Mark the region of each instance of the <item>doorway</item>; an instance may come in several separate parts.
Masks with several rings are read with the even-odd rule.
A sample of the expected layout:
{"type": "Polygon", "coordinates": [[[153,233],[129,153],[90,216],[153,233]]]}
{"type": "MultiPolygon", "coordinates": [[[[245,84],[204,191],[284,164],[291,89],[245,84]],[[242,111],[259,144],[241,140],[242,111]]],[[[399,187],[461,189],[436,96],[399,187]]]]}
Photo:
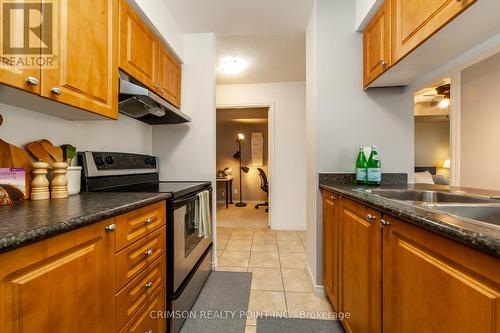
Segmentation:
{"type": "Polygon", "coordinates": [[[269,183],[270,178],[269,157],[269,107],[248,107],[246,108],[227,108],[217,109],[216,120],[216,155],[217,187],[216,191],[217,199],[217,223],[219,228],[258,229],[269,229],[269,194],[270,190],[269,183]]]}
{"type": "Polygon", "coordinates": [[[414,135],[415,171],[414,182],[417,184],[433,184],[447,186],[450,184],[451,155],[450,142],[450,126],[451,94],[450,89],[451,81],[448,77],[436,83],[417,92],[414,98],[414,135]]]}

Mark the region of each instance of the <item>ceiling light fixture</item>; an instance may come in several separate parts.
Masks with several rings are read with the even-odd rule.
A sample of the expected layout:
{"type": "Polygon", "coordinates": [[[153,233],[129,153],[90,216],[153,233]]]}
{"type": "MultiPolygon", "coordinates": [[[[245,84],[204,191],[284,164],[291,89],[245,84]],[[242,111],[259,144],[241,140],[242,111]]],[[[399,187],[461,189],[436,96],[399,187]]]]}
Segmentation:
{"type": "Polygon", "coordinates": [[[242,72],[247,66],[247,64],[245,60],[239,57],[238,57],[231,56],[223,58],[220,62],[220,70],[224,73],[233,75],[242,72]]]}
{"type": "Polygon", "coordinates": [[[449,107],[450,103],[450,99],[449,98],[445,98],[443,99],[439,102],[438,107],[441,109],[447,109],[449,107]]]}

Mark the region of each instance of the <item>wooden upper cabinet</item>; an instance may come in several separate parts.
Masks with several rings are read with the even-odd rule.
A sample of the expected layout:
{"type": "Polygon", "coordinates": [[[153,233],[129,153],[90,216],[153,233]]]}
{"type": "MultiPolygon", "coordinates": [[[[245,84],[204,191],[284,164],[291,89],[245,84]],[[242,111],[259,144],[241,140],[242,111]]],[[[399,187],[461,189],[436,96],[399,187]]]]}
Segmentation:
{"type": "Polygon", "coordinates": [[[42,84],[41,95],[45,97],[115,119],[118,117],[118,68],[117,59],[118,53],[117,32],[118,6],[115,0],[88,0],[84,1],[66,0],[61,0],[53,3],[57,5],[55,13],[58,21],[58,31],[54,41],[57,45],[58,55],[56,68],[43,68],[42,73],[42,84]]]}
{"type": "Polygon", "coordinates": [[[500,331],[500,260],[438,235],[392,217],[384,216],[385,221],[390,222],[390,226],[384,229],[383,266],[383,333],[397,333],[402,332],[411,333],[428,332],[451,333],[466,333],[473,332],[492,333],[500,331]]]}
{"type": "Polygon", "coordinates": [[[344,327],[348,333],[359,333],[363,332],[380,333],[382,326],[381,298],[382,288],[382,233],[379,223],[381,214],[358,203],[348,199],[342,198],[342,206],[340,214],[342,227],[341,252],[341,302],[342,312],[350,312],[350,318],[346,318],[343,322],[344,327]]]}
{"type": "Polygon", "coordinates": [[[120,48],[119,65],[122,70],[146,86],[156,91],[160,87],[156,84],[158,65],[157,67],[159,42],[157,38],[143,22],[140,18],[127,3],[126,0],[120,0],[120,26],[119,31],[120,48]]]}
{"type": "Polygon", "coordinates": [[[390,4],[390,0],[386,0],[375,16],[366,28],[363,34],[363,61],[364,71],[363,82],[365,87],[366,87],[389,68],[392,64],[391,59],[391,32],[390,13],[391,9],[390,4]]]}
{"type": "Polygon", "coordinates": [[[178,108],[180,108],[181,87],[181,66],[165,46],[160,45],[158,63],[159,67],[158,72],[158,91],[160,95],[169,102],[178,108]]]}
{"type": "Polygon", "coordinates": [[[332,304],[337,311],[341,311],[340,308],[338,291],[339,287],[339,227],[338,214],[340,202],[340,196],[327,191],[323,191],[323,282],[326,293],[332,304]]]}
{"type": "MultiPolygon", "coordinates": [[[[41,75],[40,70],[40,66],[30,67],[19,66],[19,63],[15,61],[10,65],[6,62],[1,61],[0,64],[0,83],[28,91],[34,93],[39,94],[40,90],[40,81],[41,75]]],[[[24,40],[24,34],[22,29],[13,29],[10,27],[22,27],[24,17],[19,15],[10,15],[9,19],[11,20],[8,36],[10,40],[4,40],[4,37],[0,38],[0,56],[10,60],[14,55],[14,57],[26,55],[30,57],[40,55],[40,52],[33,54],[25,54],[27,53],[22,49],[29,46],[36,48],[38,46],[31,43],[36,43],[36,39],[30,39],[30,45],[27,45],[24,40]],[[4,45],[4,43],[9,43],[9,45],[4,45]]],[[[17,8],[24,8],[29,2],[19,2],[16,4],[17,8]]],[[[29,3],[30,7],[37,6],[37,2],[31,1],[29,3]]]]}
{"type": "Polygon", "coordinates": [[[390,0],[391,4],[392,56],[393,63],[397,62],[429,38],[471,5],[478,0],[390,0]]]}
{"type": "Polygon", "coordinates": [[[115,310],[113,284],[114,260],[114,234],[105,231],[105,227],[113,222],[109,220],[98,223],[27,246],[0,255],[0,288],[1,292],[0,303],[0,332],[34,333],[57,332],[114,332],[114,314],[115,310]]]}

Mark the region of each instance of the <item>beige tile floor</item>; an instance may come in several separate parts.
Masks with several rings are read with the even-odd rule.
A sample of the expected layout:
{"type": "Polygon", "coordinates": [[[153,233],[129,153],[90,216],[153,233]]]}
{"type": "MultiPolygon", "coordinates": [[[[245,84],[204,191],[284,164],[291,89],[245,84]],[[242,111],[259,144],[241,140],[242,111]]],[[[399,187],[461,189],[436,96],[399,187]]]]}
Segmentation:
{"type": "Polygon", "coordinates": [[[242,208],[231,205],[226,210],[225,204],[217,203],[217,221],[218,227],[233,228],[240,228],[245,227],[250,228],[269,229],[268,220],[268,213],[266,213],[264,208],[255,209],[255,204],[258,202],[247,202],[247,206],[242,208]]]}
{"type": "MultiPolygon", "coordinates": [[[[291,231],[275,231],[259,228],[250,228],[244,226],[240,228],[217,228],[218,264],[217,271],[236,271],[243,272],[247,271],[252,273],[252,281],[249,305],[249,311],[267,312],[270,316],[274,313],[286,313],[290,316],[299,317],[305,312],[331,312],[332,308],[325,297],[316,296],[311,282],[306,271],[305,260],[305,232],[291,231]]],[[[255,332],[256,318],[248,318],[246,332],[255,332]]]]}

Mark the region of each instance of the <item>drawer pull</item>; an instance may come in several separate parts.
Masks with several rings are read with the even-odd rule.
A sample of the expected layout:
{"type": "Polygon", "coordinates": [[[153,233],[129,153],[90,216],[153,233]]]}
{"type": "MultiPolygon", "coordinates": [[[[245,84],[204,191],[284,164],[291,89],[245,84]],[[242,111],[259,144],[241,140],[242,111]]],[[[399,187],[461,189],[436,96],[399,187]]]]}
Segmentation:
{"type": "Polygon", "coordinates": [[[370,222],[374,222],[376,218],[374,215],[370,214],[368,214],[367,217],[367,221],[370,222]]]}
{"type": "Polygon", "coordinates": [[[147,282],[149,283],[146,283],[144,287],[147,289],[151,289],[153,285],[153,283],[151,282],[147,282]]]}
{"type": "Polygon", "coordinates": [[[39,80],[36,78],[31,76],[27,78],[26,81],[29,85],[34,86],[38,86],[39,84],[39,80]]]}
{"type": "Polygon", "coordinates": [[[392,224],[390,222],[383,219],[381,219],[380,222],[379,221],[381,227],[384,228],[388,227],[392,224]]]}
{"type": "Polygon", "coordinates": [[[62,94],[62,90],[60,88],[56,87],[55,87],[50,90],[52,94],[58,96],[62,94]]]}
{"type": "Polygon", "coordinates": [[[114,232],[116,229],[116,224],[112,224],[107,226],[106,225],[105,230],[107,232],[114,232]]]}
{"type": "Polygon", "coordinates": [[[145,332],[146,333],[154,333],[154,331],[152,329],[145,332]]]}
{"type": "Polygon", "coordinates": [[[147,225],[151,225],[153,222],[153,218],[149,218],[145,220],[145,224],[147,225]]]}
{"type": "Polygon", "coordinates": [[[153,255],[153,250],[151,249],[147,251],[146,250],[145,255],[147,257],[149,257],[153,255]]]}

